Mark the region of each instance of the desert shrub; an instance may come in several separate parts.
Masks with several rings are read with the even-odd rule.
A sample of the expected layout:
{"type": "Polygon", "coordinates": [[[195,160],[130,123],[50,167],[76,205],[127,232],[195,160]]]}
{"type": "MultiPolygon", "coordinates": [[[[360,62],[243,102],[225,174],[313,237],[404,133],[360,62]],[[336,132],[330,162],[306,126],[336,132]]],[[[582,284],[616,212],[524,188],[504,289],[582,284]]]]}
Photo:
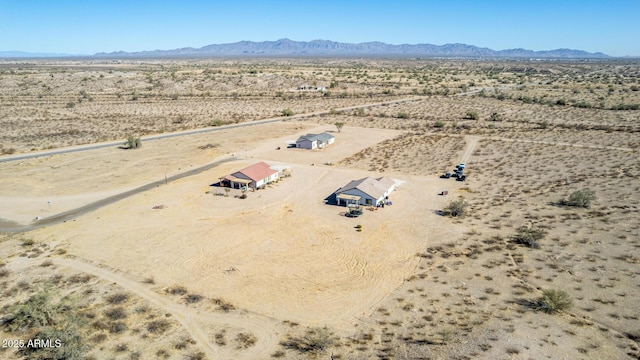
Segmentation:
{"type": "Polygon", "coordinates": [[[463,198],[460,198],[456,200],[452,200],[445,208],[443,212],[443,214],[447,216],[456,217],[460,216],[461,217],[465,215],[467,204],[464,200],[463,198]]]}
{"type": "Polygon", "coordinates": [[[220,299],[215,299],[213,300],[214,304],[218,306],[218,310],[223,310],[221,311],[228,312],[234,310],[236,310],[235,309],[234,305],[224,300],[220,299]]]}
{"type": "Polygon", "coordinates": [[[566,199],[561,202],[563,205],[575,207],[589,208],[592,202],[596,199],[595,192],[587,188],[580,190],[574,192],[566,199]]]}
{"type": "Polygon", "coordinates": [[[237,343],[237,348],[239,349],[243,349],[248,348],[252,346],[256,343],[257,339],[253,334],[249,333],[238,333],[235,339],[237,343]]]}
{"type": "Polygon", "coordinates": [[[117,322],[113,322],[109,324],[108,325],[108,329],[110,333],[117,334],[123,333],[127,328],[126,324],[123,322],[119,321],[117,322]]]}
{"type": "Polygon", "coordinates": [[[301,353],[312,353],[317,354],[325,352],[329,348],[336,344],[336,339],[326,326],[322,328],[317,327],[306,330],[308,331],[302,336],[290,336],[280,344],[286,348],[295,350],[301,353]]]}
{"type": "Polygon", "coordinates": [[[474,120],[478,120],[479,118],[479,116],[477,112],[473,111],[468,111],[465,115],[464,119],[474,120]]]}
{"type": "Polygon", "coordinates": [[[124,143],[124,147],[128,149],[136,149],[141,148],[142,145],[141,140],[140,138],[137,138],[132,135],[128,135],[126,142],[124,143]]]}
{"type": "Polygon", "coordinates": [[[284,116],[293,116],[295,114],[291,109],[287,108],[287,109],[282,110],[281,115],[284,116]]]}
{"type": "Polygon", "coordinates": [[[107,302],[111,304],[121,304],[125,302],[129,299],[129,294],[123,292],[119,292],[111,295],[106,298],[107,302]]]}
{"type": "Polygon", "coordinates": [[[408,113],[402,112],[397,115],[397,118],[402,119],[409,119],[410,117],[408,113]]]}
{"type": "Polygon", "coordinates": [[[80,273],[72,275],[66,280],[72,283],[87,283],[90,279],[91,281],[92,276],[88,274],[83,274],[80,273]]]}
{"type": "Polygon", "coordinates": [[[493,113],[492,113],[489,119],[491,121],[502,121],[502,115],[496,112],[495,112],[493,113]]]}
{"type": "Polygon", "coordinates": [[[27,239],[23,239],[21,245],[26,247],[27,246],[31,246],[35,244],[34,240],[30,238],[25,238],[27,239]]]}
{"type": "MultiPolygon", "coordinates": [[[[337,122],[333,125],[335,125],[339,133],[340,132],[341,132],[342,127],[343,129],[344,123],[345,122],[337,122]]],[[[335,109],[331,109],[334,110],[335,112],[335,109]]]]}
{"type": "Polygon", "coordinates": [[[164,319],[159,319],[161,320],[155,320],[148,323],[146,328],[150,333],[157,334],[161,334],[168,330],[171,326],[170,322],[164,319]]]}
{"type": "Polygon", "coordinates": [[[3,148],[2,147],[1,152],[3,155],[6,154],[10,155],[15,153],[16,151],[16,149],[14,148],[3,148]]]}
{"type": "Polygon", "coordinates": [[[0,269],[0,278],[5,277],[7,277],[10,273],[11,272],[7,269],[4,268],[0,269]]]}
{"type": "Polygon", "coordinates": [[[46,327],[39,331],[32,339],[35,340],[50,340],[50,346],[44,346],[40,347],[36,346],[32,347],[26,346],[18,352],[27,359],[40,359],[63,360],[75,360],[84,359],[84,354],[88,349],[79,333],[76,326],[58,326],[54,327],[46,327]]]}
{"type": "Polygon", "coordinates": [[[7,324],[10,331],[14,331],[25,332],[31,329],[53,325],[54,321],[53,317],[55,310],[54,306],[50,303],[50,295],[45,292],[41,292],[32,296],[25,302],[16,306],[12,309],[11,314],[5,322],[7,324]]]}
{"type": "Polygon", "coordinates": [[[43,261],[40,265],[42,267],[49,267],[53,265],[53,261],[51,260],[47,260],[43,261]]]}
{"type": "Polygon", "coordinates": [[[173,295],[183,295],[187,294],[187,290],[184,286],[178,285],[176,285],[168,289],[168,292],[173,295]]]}
{"type": "Polygon", "coordinates": [[[573,304],[571,297],[568,293],[562,290],[551,289],[547,289],[543,291],[543,295],[537,300],[538,308],[541,310],[548,313],[555,313],[566,310],[571,308],[573,304]]]}
{"type": "Polygon", "coordinates": [[[220,119],[215,119],[211,122],[211,126],[216,127],[221,126],[225,124],[225,122],[224,122],[220,119]]]}
{"type": "Polygon", "coordinates": [[[437,121],[434,123],[434,127],[437,128],[443,128],[445,125],[446,124],[442,121],[437,121]]]}
{"type": "Polygon", "coordinates": [[[189,354],[184,357],[186,360],[202,360],[206,359],[206,355],[202,352],[195,352],[189,354]]]}
{"type": "Polygon", "coordinates": [[[517,229],[517,234],[512,238],[518,243],[536,249],[540,248],[539,241],[545,237],[547,233],[543,229],[535,228],[521,227],[517,229]]]}
{"type": "Polygon", "coordinates": [[[108,319],[115,320],[126,319],[128,315],[127,314],[126,310],[122,307],[115,307],[105,311],[104,314],[108,319]]]}
{"type": "Polygon", "coordinates": [[[202,300],[203,296],[202,296],[198,294],[189,294],[185,299],[186,302],[189,303],[196,303],[202,300]]]}

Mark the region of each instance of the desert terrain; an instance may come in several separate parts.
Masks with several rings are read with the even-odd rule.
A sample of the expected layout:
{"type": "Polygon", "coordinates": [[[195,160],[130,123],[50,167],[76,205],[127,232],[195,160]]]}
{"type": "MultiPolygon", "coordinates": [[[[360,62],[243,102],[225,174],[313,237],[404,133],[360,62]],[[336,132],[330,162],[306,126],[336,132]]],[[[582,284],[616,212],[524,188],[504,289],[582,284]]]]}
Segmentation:
{"type": "Polygon", "coordinates": [[[0,285],[0,356],[9,359],[275,359],[637,359],[640,355],[640,229],[640,64],[632,61],[515,61],[340,59],[232,59],[224,60],[154,60],[0,61],[0,285]],[[387,176],[396,182],[392,206],[366,211],[358,219],[344,216],[346,208],[325,201],[342,185],[365,176],[387,176]],[[219,178],[261,160],[290,174],[263,189],[245,194],[216,186],[219,178]],[[320,151],[288,148],[301,134],[331,132],[336,142],[320,151]],[[461,162],[466,163],[466,182],[439,178],[461,162]],[[569,301],[555,311],[543,295],[560,291],[569,301]],[[61,346],[19,346],[31,339],[58,339],[61,346]],[[105,147],[47,155],[51,149],[75,149],[103,142],[105,147]],[[142,139],[140,149],[123,149],[127,135],[142,139]],[[578,192],[594,195],[579,207],[569,199],[578,192]],[[447,216],[453,203],[462,204],[463,215],[447,216]],[[324,87],[324,91],[298,89],[303,86],[324,87]],[[192,129],[207,131],[180,135],[192,129]]]}

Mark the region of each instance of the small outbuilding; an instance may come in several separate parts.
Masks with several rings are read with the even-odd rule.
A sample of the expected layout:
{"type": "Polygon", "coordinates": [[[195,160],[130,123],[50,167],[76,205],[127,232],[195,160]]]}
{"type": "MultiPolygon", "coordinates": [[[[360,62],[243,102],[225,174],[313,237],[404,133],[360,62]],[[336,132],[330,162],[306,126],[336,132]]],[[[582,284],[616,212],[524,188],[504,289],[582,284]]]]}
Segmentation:
{"type": "Polygon", "coordinates": [[[273,169],[266,162],[260,162],[223,177],[219,178],[220,182],[220,186],[238,189],[249,187],[255,189],[262,187],[267,184],[279,179],[280,171],[273,169]]]}
{"type": "Polygon", "coordinates": [[[395,181],[387,177],[374,178],[370,177],[360,179],[351,181],[336,192],[337,205],[345,205],[353,204],[377,206],[377,205],[386,203],[389,195],[395,188],[395,181]]]}
{"type": "Polygon", "coordinates": [[[320,134],[307,134],[301,137],[296,140],[296,148],[313,149],[321,149],[335,142],[335,136],[325,132],[320,134]]]}

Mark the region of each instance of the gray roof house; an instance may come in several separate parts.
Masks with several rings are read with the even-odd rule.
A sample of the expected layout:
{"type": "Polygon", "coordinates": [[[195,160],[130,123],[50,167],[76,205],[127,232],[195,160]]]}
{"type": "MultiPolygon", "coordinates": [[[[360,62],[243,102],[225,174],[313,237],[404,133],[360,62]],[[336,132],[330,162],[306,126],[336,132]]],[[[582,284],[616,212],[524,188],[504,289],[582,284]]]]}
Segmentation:
{"type": "Polygon", "coordinates": [[[321,149],[331,144],[335,141],[335,136],[325,132],[320,134],[307,134],[302,136],[296,140],[296,148],[315,149],[321,149]]]}
{"type": "Polygon", "coordinates": [[[377,205],[385,201],[389,195],[395,188],[395,181],[387,177],[373,178],[372,176],[352,181],[335,192],[338,205],[358,204],[363,205],[377,205]]]}

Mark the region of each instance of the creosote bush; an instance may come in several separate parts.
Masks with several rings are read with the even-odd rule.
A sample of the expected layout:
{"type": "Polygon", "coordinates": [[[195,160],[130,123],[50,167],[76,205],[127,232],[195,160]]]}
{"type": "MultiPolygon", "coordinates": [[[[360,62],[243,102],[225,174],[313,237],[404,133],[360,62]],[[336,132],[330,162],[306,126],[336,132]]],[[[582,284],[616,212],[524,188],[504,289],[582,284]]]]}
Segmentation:
{"type": "Polygon", "coordinates": [[[137,138],[132,135],[128,135],[126,142],[124,143],[124,147],[128,149],[137,149],[142,147],[141,139],[139,138],[137,138]]]}
{"type": "Polygon", "coordinates": [[[474,120],[478,120],[479,118],[479,116],[477,112],[473,111],[468,111],[465,115],[464,119],[474,120]]]}
{"type": "Polygon", "coordinates": [[[445,208],[443,212],[444,215],[454,217],[461,217],[465,215],[467,204],[464,200],[463,198],[460,198],[456,200],[452,200],[445,208]]]}
{"type": "Polygon", "coordinates": [[[518,243],[536,249],[540,248],[539,241],[545,237],[547,233],[545,230],[536,228],[521,227],[517,229],[517,234],[512,238],[518,243]]]}
{"type": "Polygon", "coordinates": [[[552,314],[557,313],[561,311],[566,310],[571,308],[573,304],[572,300],[569,294],[562,290],[551,289],[547,289],[543,291],[543,295],[538,300],[538,308],[543,311],[552,314]]]}
{"type": "Polygon", "coordinates": [[[305,334],[301,336],[290,336],[280,344],[284,346],[283,347],[295,350],[301,353],[308,353],[317,354],[325,352],[329,348],[336,344],[336,339],[327,327],[315,327],[307,330],[305,334]]]}
{"type": "Polygon", "coordinates": [[[568,206],[576,207],[589,208],[592,202],[596,199],[595,192],[587,188],[580,190],[574,192],[566,199],[562,201],[562,204],[568,206]]]}

